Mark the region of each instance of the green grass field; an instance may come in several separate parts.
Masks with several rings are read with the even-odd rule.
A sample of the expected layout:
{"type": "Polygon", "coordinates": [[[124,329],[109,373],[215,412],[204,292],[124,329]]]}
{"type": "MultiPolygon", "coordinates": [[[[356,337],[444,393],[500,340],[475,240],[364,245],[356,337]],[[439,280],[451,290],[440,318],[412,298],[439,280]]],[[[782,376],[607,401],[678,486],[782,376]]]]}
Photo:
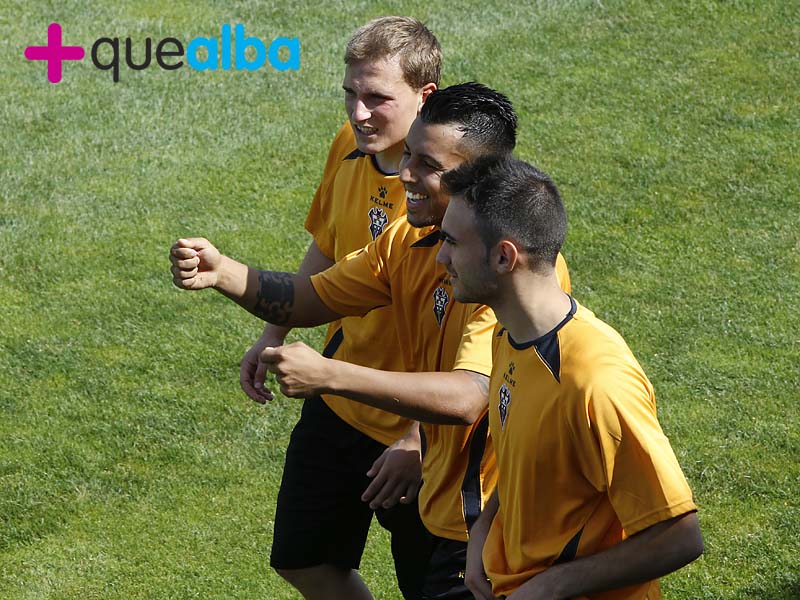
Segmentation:
{"type": "MultiPolygon", "coordinates": [[[[662,582],[667,599],[787,599],[800,597],[800,368],[800,143],[800,5],[795,2],[552,0],[522,2],[304,2],[63,2],[0,1],[0,554],[0,599],[287,599],[296,597],[268,566],[274,507],[288,435],[298,415],[299,402],[281,398],[264,408],[251,402],[238,390],[238,362],[262,325],[216,293],[182,293],[171,285],[167,255],[170,244],[180,236],[205,235],[227,253],[250,264],[292,270],[310,241],[301,225],[332,137],[344,117],[341,92],[342,50],[353,28],[380,14],[409,14],[427,21],[445,48],[444,85],[475,79],[509,94],[521,116],[518,154],[553,175],[567,203],[571,227],[565,249],[576,297],[623,333],[656,386],[660,418],[696,495],[707,548],[703,558],[662,582]],[[217,36],[222,23],[243,23],[251,36],[298,36],[303,44],[300,71],[122,71],[119,84],[87,61],[66,64],[60,85],[47,84],[44,65],[23,59],[24,47],[43,44],[51,21],[62,24],[65,43],[88,47],[100,36],[132,37],[140,53],[144,38],[217,36]]],[[[397,599],[386,538],[374,530],[361,570],[378,599],[397,599]]],[[[322,333],[311,329],[292,336],[319,345],[322,333]]]]}

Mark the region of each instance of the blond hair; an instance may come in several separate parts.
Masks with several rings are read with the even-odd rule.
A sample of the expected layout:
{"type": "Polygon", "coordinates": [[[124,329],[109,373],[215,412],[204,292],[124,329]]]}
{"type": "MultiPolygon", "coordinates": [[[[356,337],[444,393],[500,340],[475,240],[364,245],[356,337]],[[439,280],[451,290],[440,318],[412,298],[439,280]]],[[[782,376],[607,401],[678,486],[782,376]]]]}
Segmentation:
{"type": "Polygon", "coordinates": [[[420,21],[410,17],[388,16],[374,19],[358,29],[353,35],[347,45],[344,60],[348,65],[366,60],[390,59],[398,55],[405,80],[413,89],[420,89],[429,83],[439,84],[441,70],[442,52],[438,41],[431,31],[420,21]]]}

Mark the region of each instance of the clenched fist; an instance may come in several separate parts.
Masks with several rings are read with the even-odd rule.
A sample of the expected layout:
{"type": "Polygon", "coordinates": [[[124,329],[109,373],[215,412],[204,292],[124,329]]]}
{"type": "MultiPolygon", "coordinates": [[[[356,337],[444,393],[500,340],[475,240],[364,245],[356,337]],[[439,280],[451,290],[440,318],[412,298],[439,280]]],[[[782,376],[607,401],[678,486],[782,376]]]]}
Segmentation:
{"type": "Polygon", "coordinates": [[[218,250],[206,238],[186,238],[177,240],[170,250],[171,271],[174,285],[182,289],[195,290],[213,287],[217,282],[222,256],[218,250]]]}
{"type": "Polygon", "coordinates": [[[278,347],[268,347],[263,350],[259,358],[259,366],[255,377],[256,387],[263,385],[264,377],[266,371],[274,373],[282,394],[288,397],[301,398],[306,398],[329,392],[328,386],[332,377],[331,366],[334,361],[324,357],[319,353],[302,342],[298,342],[278,347]]]}

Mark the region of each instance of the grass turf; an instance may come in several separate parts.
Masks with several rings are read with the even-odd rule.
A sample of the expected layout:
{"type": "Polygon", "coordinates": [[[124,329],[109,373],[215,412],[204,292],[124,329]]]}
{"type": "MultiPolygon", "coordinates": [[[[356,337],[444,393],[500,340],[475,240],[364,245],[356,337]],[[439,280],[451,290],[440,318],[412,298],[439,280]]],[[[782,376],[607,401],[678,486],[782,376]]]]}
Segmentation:
{"type": "MultiPolygon", "coordinates": [[[[245,0],[221,5],[188,2],[34,3],[7,0],[0,16],[0,309],[0,598],[296,598],[267,565],[275,498],[286,442],[300,405],[282,398],[264,409],[243,398],[237,387],[237,361],[261,328],[253,319],[214,293],[188,294],[171,287],[166,255],[175,237],[204,234],[230,255],[255,265],[294,269],[309,241],[301,224],[331,139],[342,119],[341,52],[351,30],[373,16],[392,13],[419,16],[438,34],[445,51],[444,84],[476,79],[508,93],[521,115],[519,154],[553,175],[567,201],[571,227],[566,247],[576,297],[623,333],[656,386],[661,420],[695,492],[707,549],[703,559],[663,581],[666,598],[794,598],[800,595],[798,383],[799,201],[798,106],[800,7],[789,2],[562,2],[494,3],[394,2],[279,5],[245,0]],[[65,43],[88,47],[100,36],[143,38],[216,36],[222,23],[244,23],[250,36],[297,35],[303,44],[300,72],[201,72],[122,69],[118,84],[87,61],[65,64],[62,84],[47,84],[44,65],[21,58],[26,45],[42,44],[51,21],[62,24],[65,43]]],[[[378,598],[397,598],[385,536],[374,530],[361,570],[378,598]]],[[[294,332],[293,337],[319,345],[321,331],[294,332]]]]}

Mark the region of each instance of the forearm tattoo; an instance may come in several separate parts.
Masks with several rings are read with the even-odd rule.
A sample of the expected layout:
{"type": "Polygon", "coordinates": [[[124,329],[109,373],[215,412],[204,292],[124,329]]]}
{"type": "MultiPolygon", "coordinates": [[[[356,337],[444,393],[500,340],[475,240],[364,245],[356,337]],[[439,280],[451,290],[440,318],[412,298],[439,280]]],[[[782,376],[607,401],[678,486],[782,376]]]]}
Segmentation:
{"type": "Polygon", "coordinates": [[[284,272],[260,271],[258,275],[259,281],[259,287],[253,313],[264,320],[276,325],[285,325],[291,317],[294,304],[294,287],[292,274],[284,272]]]}

